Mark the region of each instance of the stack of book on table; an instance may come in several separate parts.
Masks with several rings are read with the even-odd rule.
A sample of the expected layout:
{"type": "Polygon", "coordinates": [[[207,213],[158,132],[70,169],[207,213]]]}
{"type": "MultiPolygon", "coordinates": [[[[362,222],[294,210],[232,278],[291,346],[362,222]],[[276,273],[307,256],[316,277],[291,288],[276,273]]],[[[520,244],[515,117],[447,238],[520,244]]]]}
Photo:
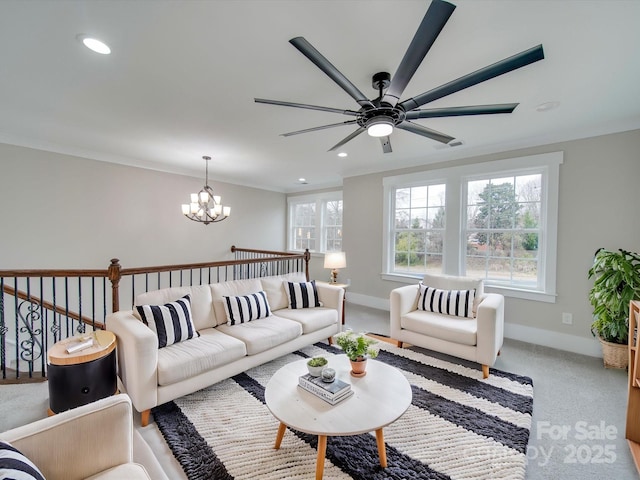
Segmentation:
{"type": "Polygon", "coordinates": [[[336,378],[333,382],[324,382],[321,377],[316,377],[306,374],[299,377],[299,387],[317,396],[327,402],[333,405],[349,397],[354,393],[351,387],[351,385],[336,378]]]}

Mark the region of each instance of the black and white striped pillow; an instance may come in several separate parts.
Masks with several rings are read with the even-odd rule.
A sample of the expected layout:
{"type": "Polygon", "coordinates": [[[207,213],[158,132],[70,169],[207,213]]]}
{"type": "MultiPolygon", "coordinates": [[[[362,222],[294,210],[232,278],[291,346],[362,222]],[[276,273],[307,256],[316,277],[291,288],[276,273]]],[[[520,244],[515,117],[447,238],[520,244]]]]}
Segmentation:
{"type": "Polygon", "coordinates": [[[231,326],[248,322],[270,316],[271,312],[265,291],[259,291],[259,292],[243,296],[223,296],[223,302],[227,318],[227,325],[231,326]]]}
{"type": "Polygon", "coordinates": [[[43,475],[37,467],[27,458],[10,444],[0,440],[0,478],[19,480],[45,480],[43,475]]]}
{"type": "Polygon", "coordinates": [[[315,280],[314,281],[297,283],[293,282],[285,282],[285,290],[286,290],[289,302],[289,309],[295,309],[321,307],[322,305],[319,299],[316,287],[315,280]]]}
{"type": "Polygon", "coordinates": [[[158,338],[159,348],[161,348],[200,336],[193,324],[190,301],[190,296],[189,294],[175,301],[161,306],[153,305],[149,305],[135,306],[142,320],[149,328],[155,332],[158,338]]]}
{"type": "Polygon", "coordinates": [[[454,316],[469,318],[474,318],[473,305],[475,297],[475,289],[469,290],[446,290],[438,289],[427,286],[420,282],[419,289],[420,293],[418,301],[418,310],[428,311],[438,313],[454,316]]]}

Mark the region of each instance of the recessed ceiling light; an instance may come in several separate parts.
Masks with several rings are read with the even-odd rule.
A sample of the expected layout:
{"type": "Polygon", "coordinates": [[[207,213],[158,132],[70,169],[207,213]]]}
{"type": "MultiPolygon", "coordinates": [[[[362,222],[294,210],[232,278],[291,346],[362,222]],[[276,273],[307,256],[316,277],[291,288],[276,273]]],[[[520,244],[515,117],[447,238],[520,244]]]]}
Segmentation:
{"type": "Polygon", "coordinates": [[[298,182],[302,184],[307,184],[307,179],[302,177],[298,179],[298,182]]]}
{"type": "Polygon", "coordinates": [[[545,112],[556,108],[560,105],[560,101],[552,101],[550,102],[546,102],[541,104],[536,107],[536,111],[541,112],[545,112]]]}
{"type": "Polygon", "coordinates": [[[339,157],[346,157],[349,155],[345,152],[340,152],[336,155],[339,157]]]}
{"type": "Polygon", "coordinates": [[[85,34],[78,34],[76,37],[81,43],[91,50],[97,53],[106,55],[111,53],[110,47],[103,42],[95,38],[89,36],[85,34]]]}

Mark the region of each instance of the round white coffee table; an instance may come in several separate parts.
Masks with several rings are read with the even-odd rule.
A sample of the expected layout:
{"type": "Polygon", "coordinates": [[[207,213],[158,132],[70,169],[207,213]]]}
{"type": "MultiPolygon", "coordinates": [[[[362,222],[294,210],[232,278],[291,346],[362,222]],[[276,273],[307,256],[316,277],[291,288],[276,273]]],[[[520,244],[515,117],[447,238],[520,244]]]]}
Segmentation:
{"type": "Polygon", "coordinates": [[[316,479],[322,479],[328,436],[350,436],[375,431],[380,462],[384,469],[387,465],[383,428],[398,419],[408,409],[412,399],[412,391],[408,381],[396,368],[374,360],[368,360],[366,369],[367,373],[364,377],[356,378],[350,375],[350,363],[346,355],[337,355],[330,358],[328,366],[336,370],[336,377],[350,384],[355,394],[335,405],[331,405],[313,394],[298,387],[298,377],[307,373],[306,359],[289,363],[278,370],[269,381],[265,390],[265,399],[267,406],[276,419],[280,421],[274,448],[279,449],[287,426],[302,432],[318,436],[318,447],[316,469],[316,479]]]}

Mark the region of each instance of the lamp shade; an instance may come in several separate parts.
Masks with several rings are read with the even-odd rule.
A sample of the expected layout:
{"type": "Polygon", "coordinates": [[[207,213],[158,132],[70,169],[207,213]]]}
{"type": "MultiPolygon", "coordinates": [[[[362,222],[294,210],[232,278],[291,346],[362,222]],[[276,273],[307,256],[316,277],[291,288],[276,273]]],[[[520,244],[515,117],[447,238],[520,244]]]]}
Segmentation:
{"type": "Polygon", "coordinates": [[[333,269],[346,268],[346,257],[344,252],[330,252],[325,254],[324,261],[324,268],[329,268],[333,269]]]}

